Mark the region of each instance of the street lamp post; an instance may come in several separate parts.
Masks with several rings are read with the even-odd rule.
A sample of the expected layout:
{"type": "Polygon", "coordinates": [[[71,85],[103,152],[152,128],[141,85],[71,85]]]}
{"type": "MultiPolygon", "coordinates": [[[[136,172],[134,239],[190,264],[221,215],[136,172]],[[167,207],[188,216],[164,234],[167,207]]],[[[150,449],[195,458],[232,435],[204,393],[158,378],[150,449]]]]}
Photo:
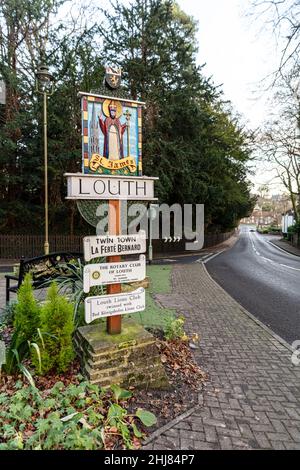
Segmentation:
{"type": "Polygon", "coordinates": [[[49,233],[48,210],[48,164],[47,141],[47,97],[53,95],[53,77],[50,73],[48,67],[44,65],[41,65],[38,70],[36,74],[36,91],[43,95],[43,116],[44,138],[44,174],[45,204],[45,233],[44,250],[44,254],[49,254],[49,233]]]}

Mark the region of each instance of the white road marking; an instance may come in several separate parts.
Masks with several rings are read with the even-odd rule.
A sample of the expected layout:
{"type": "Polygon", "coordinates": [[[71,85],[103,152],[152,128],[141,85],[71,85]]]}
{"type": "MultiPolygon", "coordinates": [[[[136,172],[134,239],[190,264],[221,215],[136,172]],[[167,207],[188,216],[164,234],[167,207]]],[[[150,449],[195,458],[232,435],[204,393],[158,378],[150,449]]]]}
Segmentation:
{"type": "MultiPolygon", "coordinates": [[[[300,269],[299,268],[295,268],[284,264],[275,262],[275,261],[261,255],[257,250],[254,244],[254,242],[252,236],[250,236],[250,232],[248,232],[254,252],[259,256],[265,261],[267,261],[278,266],[286,267],[286,268],[298,271],[300,271],[300,269]]],[[[266,243],[268,242],[262,241],[266,243]]],[[[273,244],[270,242],[269,242],[269,243],[273,244]]],[[[283,251],[285,250],[280,250],[283,251]]],[[[275,246],[274,244],[273,246],[275,246]]]]}
{"type": "Polygon", "coordinates": [[[211,256],[211,253],[208,253],[204,255],[200,258],[195,261],[196,262],[202,262],[207,258],[211,256]]]}
{"type": "Polygon", "coordinates": [[[281,266],[286,267],[293,270],[300,271],[300,269],[298,268],[296,268],[282,264],[280,264],[281,266]]]}
{"type": "Polygon", "coordinates": [[[226,250],[221,250],[223,251],[220,251],[216,253],[215,253],[211,256],[210,256],[203,261],[204,265],[205,264],[209,261],[211,260],[225,251],[226,250]]]}

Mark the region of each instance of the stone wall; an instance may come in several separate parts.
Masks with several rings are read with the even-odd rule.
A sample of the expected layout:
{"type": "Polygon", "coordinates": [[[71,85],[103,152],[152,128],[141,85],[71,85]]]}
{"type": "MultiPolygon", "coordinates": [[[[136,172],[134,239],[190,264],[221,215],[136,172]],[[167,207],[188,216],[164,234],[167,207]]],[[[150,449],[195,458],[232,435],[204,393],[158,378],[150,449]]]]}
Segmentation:
{"type": "Polygon", "coordinates": [[[79,356],[83,375],[91,382],[105,387],[116,383],[125,387],[134,386],[139,388],[162,389],[169,389],[170,387],[156,344],[155,338],[140,325],[136,323],[130,318],[122,318],[122,330],[121,334],[115,335],[108,335],[106,332],[106,323],[102,322],[91,325],[79,327],[75,335],[75,347],[79,356]]]}

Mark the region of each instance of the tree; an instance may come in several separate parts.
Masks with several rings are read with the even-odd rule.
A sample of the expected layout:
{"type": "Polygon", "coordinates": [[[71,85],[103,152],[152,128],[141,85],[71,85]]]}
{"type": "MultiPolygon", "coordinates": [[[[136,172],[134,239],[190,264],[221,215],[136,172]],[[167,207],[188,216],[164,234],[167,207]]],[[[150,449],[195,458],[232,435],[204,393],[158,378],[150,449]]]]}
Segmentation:
{"type": "Polygon", "coordinates": [[[299,206],[300,196],[300,141],[297,127],[289,127],[290,123],[285,124],[281,121],[277,121],[273,123],[265,130],[260,139],[259,146],[264,156],[276,169],[278,177],[288,192],[291,200],[296,221],[298,221],[300,217],[300,210],[299,206]]]}
{"type": "Polygon", "coordinates": [[[300,143],[299,139],[300,127],[300,93],[299,70],[300,35],[300,13],[298,0],[254,0],[252,3],[254,10],[266,23],[270,25],[279,42],[283,44],[279,63],[277,68],[274,72],[274,79],[272,85],[274,93],[273,102],[273,107],[277,116],[272,116],[261,130],[258,139],[258,149],[262,158],[267,160],[277,173],[277,177],[289,193],[296,219],[299,220],[300,184],[300,143]]]}
{"type": "Polygon", "coordinates": [[[281,75],[285,73],[286,69],[292,69],[296,67],[299,71],[300,34],[300,19],[299,0],[252,0],[252,13],[264,21],[265,24],[269,25],[279,41],[283,43],[282,50],[277,70],[275,73],[275,79],[280,78],[281,75]]]}

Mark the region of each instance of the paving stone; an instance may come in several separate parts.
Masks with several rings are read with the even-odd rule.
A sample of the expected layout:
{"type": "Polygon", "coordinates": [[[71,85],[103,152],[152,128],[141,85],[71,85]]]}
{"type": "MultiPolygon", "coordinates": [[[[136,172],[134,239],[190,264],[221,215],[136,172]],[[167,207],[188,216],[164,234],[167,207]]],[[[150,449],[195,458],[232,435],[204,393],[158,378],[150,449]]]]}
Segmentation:
{"type": "Polygon", "coordinates": [[[271,442],[274,441],[283,441],[287,442],[291,441],[291,438],[288,433],[266,433],[268,438],[271,442]]]}
{"type": "Polygon", "coordinates": [[[265,434],[266,433],[260,432],[255,432],[255,438],[258,444],[261,449],[269,449],[273,447],[267,438],[265,434]]]}
{"type": "Polygon", "coordinates": [[[230,437],[228,436],[220,436],[219,439],[220,448],[223,450],[232,450],[233,448],[232,442],[230,437]]]}
{"type": "Polygon", "coordinates": [[[234,448],[246,449],[250,449],[253,448],[249,443],[248,441],[240,439],[232,438],[232,443],[234,448]]]}
{"type": "Polygon", "coordinates": [[[284,445],[285,449],[290,450],[300,450],[300,443],[296,444],[298,443],[289,442],[288,443],[284,443],[284,445]]]}
{"type": "Polygon", "coordinates": [[[217,430],[218,434],[224,436],[237,437],[241,437],[241,432],[237,429],[229,429],[217,428],[217,430]]]}
{"type": "Polygon", "coordinates": [[[221,421],[209,418],[204,418],[203,421],[204,426],[206,425],[218,427],[222,428],[226,428],[226,423],[223,421],[221,421]]]}
{"type": "Polygon", "coordinates": [[[195,441],[194,444],[194,449],[201,450],[215,450],[219,447],[216,444],[203,441],[195,441]]]}
{"type": "Polygon", "coordinates": [[[186,431],[190,431],[191,429],[191,424],[189,422],[183,421],[176,424],[177,425],[173,428],[175,429],[175,428],[179,430],[181,430],[181,429],[186,431]]]}
{"type": "Polygon", "coordinates": [[[272,448],[275,450],[285,450],[286,448],[284,443],[279,441],[271,441],[272,448]]]}
{"type": "Polygon", "coordinates": [[[199,422],[192,422],[191,425],[193,431],[204,432],[204,427],[203,425],[198,423],[199,422]]]}
{"type": "Polygon", "coordinates": [[[249,425],[247,424],[239,424],[239,429],[242,436],[245,437],[252,439],[254,438],[254,435],[249,425]]]}
{"type": "MultiPolygon", "coordinates": [[[[180,440],[180,446],[178,450],[193,450],[197,448],[197,447],[194,446],[194,442],[191,439],[187,438],[183,438],[181,439],[180,440]]],[[[154,446],[155,451],[156,450],[156,446],[154,446]]],[[[159,439],[158,437],[158,441],[159,443],[159,439]]]]}
{"type": "Polygon", "coordinates": [[[215,428],[212,426],[205,425],[205,437],[207,442],[218,442],[218,437],[215,428]]]}
{"type": "Polygon", "coordinates": [[[178,449],[179,445],[179,437],[165,437],[164,435],[163,439],[160,440],[160,445],[164,447],[165,450],[174,450],[178,449]]]}
{"type": "Polygon", "coordinates": [[[297,442],[300,442],[300,427],[296,428],[287,427],[287,429],[292,438],[297,442]]]}

